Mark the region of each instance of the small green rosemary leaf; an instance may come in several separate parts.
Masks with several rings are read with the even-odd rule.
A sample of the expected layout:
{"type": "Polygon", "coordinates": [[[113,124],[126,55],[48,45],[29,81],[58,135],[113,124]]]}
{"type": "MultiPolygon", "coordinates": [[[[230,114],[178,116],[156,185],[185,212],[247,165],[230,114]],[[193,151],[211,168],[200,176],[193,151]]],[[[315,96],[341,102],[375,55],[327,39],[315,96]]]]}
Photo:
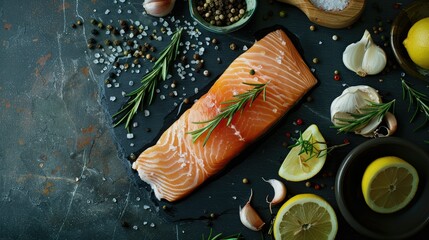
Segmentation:
{"type": "Polygon", "coordinates": [[[402,90],[403,94],[402,95],[404,100],[408,97],[409,103],[408,108],[408,112],[410,112],[413,105],[415,105],[415,110],[410,119],[410,123],[413,122],[419,113],[423,113],[424,115],[424,121],[418,126],[416,130],[419,129],[423,128],[429,121],[429,97],[423,93],[418,91],[414,89],[409,85],[408,85],[404,79],[401,79],[402,90]]]}
{"type": "Polygon", "coordinates": [[[366,107],[361,109],[361,113],[354,113],[350,114],[351,118],[335,118],[340,122],[332,128],[336,128],[340,132],[353,132],[365,126],[374,119],[379,119],[383,118],[390,109],[394,107],[395,100],[385,103],[379,103],[369,102],[369,105],[366,107]]]}
{"type": "Polygon", "coordinates": [[[193,142],[194,142],[205,133],[207,132],[206,136],[204,140],[203,146],[205,146],[210,136],[213,131],[219,124],[223,119],[227,119],[226,125],[229,126],[236,112],[243,111],[247,103],[249,103],[249,108],[256,99],[260,93],[263,93],[263,100],[266,101],[266,89],[267,83],[261,83],[263,84],[255,83],[249,83],[243,82],[243,84],[248,85],[254,88],[240,94],[234,95],[233,99],[220,103],[227,106],[221,109],[220,113],[212,119],[204,121],[198,122],[193,122],[196,124],[208,124],[201,128],[194,131],[187,133],[192,135],[193,142]]]}
{"type": "Polygon", "coordinates": [[[155,94],[157,83],[161,80],[166,81],[168,74],[168,70],[177,56],[182,32],[180,27],[172,36],[170,44],[161,52],[151,71],[141,78],[141,86],[126,95],[129,99],[116,113],[112,115],[113,120],[113,128],[125,122],[125,127],[129,133],[130,128],[130,124],[132,120],[137,113],[140,107],[146,104],[149,105],[151,104],[155,94]]]}

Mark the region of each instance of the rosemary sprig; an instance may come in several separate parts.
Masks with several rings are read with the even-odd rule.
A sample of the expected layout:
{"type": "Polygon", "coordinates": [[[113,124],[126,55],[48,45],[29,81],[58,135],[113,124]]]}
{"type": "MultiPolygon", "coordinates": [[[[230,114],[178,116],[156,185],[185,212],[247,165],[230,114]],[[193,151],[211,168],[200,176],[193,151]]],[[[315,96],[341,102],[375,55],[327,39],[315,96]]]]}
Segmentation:
{"type": "Polygon", "coordinates": [[[239,234],[234,234],[229,236],[223,237],[221,236],[224,234],[220,233],[216,235],[212,236],[213,234],[213,229],[210,229],[210,231],[209,235],[207,239],[205,239],[204,235],[202,236],[202,240],[242,240],[244,239],[239,232],[239,234]]]}
{"type": "Polygon", "coordinates": [[[369,105],[366,107],[361,109],[360,113],[350,113],[351,118],[335,118],[340,122],[336,124],[338,125],[332,126],[340,132],[352,132],[357,130],[365,126],[374,119],[379,119],[383,118],[390,108],[394,107],[395,100],[385,103],[379,103],[369,102],[369,105]]]}
{"type": "Polygon", "coordinates": [[[410,110],[412,105],[416,105],[416,108],[411,118],[410,117],[410,122],[414,121],[419,112],[424,113],[425,119],[423,122],[417,129],[419,129],[425,126],[429,121],[429,100],[428,96],[423,93],[416,90],[409,86],[404,79],[401,79],[402,90],[403,94],[403,99],[405,100],[408,94],[409,103],[408,110],[409,112],[410,110]]]}
{"type": "Polygon", "coordinates": [[[182,32],[182,29],[178,29],[172,36],[171,41],[167,47],[161,52],[159,57],[155,63],[151,71],[144,76],[141,81],[141,86],[133,91],[127,94],[126,96],[130,97],[126,103],[122,106],[120,110],[111,117],[114,118],[114,128],[120,124],[125,122],[125,127],[129,132],[130,123],[133,118],[143,104],[147,104],[150,105],[153,99],[158,81],[161,80],[165,81],[167,77],[170,66],[177,57],[180,40],[182,32]]]}
{"type": "Polygon", "coordinates": [[[318,149],[315,144],[327,144],[324,142],[316,141],[312,141],[312,134],[306,139],[303,138],[302,132],[299,133],[299,139],[294,139],[296,142],[288,147],[291,148],[299,146],[300,148],[298,155],[304,154],[309,155],[307,159],[303,160],[303,162],[305,162],[315,157],[315,158],[319,158],[324,156],[331,152],[333,150],[337,148],[345,146],[349,144],[348,142],[346,143],[331,146],[324,149],[318,149]]]}
{"type": "Polygon", "coordinates": [[[221,108],[220,113],[212,119],[206,121],[196,122],[193,123],[197,124],[208,124],[201,128],[187,133],[192,135],[193,143],[202,135],[207,132],[203,145],[204,147],[207,142],[210,136],[213,131],[219,124],[223,119],[227,119],[226,125],[229,126],[236,112],[240,110],[243,111],[247,103],[249,102],[249,108],[254,101],[259,95],[262,91],[263,95],[264,102],[266,98],[266,87],[267,83],[261,83],[263,84],[255,83],[250,83],[242,82],[246,85],[253,86],[253,88],[243,93],[235,95],[233,99],[220,103],[228,106],[221,108]]]}

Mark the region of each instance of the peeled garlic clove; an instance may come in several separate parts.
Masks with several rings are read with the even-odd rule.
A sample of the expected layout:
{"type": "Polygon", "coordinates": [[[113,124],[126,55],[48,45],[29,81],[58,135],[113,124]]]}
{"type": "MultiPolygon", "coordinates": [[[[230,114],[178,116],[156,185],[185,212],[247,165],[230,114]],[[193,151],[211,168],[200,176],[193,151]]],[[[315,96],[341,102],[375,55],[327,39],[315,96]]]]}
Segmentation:
{"type": "Polygon", "coordinates": [[[147,14],[158,17],[162,17],[165,16],[171,12],[175,4],[175,0],[145,0],[143,3],[143,7],[145,10],[147,14]]]}
{"type": "Polygon", "coordinates": [[[239,213],[240,219],[243,225],[250,229],[254,231],[260,231],[265,224],[265,223],[251,205],[250,202],[253,195],[253,191],[251,189],[251,193],[248,201],[243,208],[239,207],[239,213]]]}
{"type": "Polygon", "coordinates": [[[272,200],[270,201],[268,201],[268,195],[267,198],[267,202],[270,204],[276,205],[285,199],[287,191],[285,185],[280,181],[276,179],[271,179],[265,180],[267,179],[262,178],[264,181],[268,183],[273,187],[274,191],[274,196],[272,200]]]}
{"type": "Polygon", "coordinates": [[[385,67],[387,62],[386,55],[383,49],[376,45],[373,41],[369,32],[365,30],[364,34],[360,41],[348,45],[343,53],[343,63],[349,70],[353,71],[360,76],[364,77],[369,74],[370,75],[374,75],[380,73],[385,67]]]}

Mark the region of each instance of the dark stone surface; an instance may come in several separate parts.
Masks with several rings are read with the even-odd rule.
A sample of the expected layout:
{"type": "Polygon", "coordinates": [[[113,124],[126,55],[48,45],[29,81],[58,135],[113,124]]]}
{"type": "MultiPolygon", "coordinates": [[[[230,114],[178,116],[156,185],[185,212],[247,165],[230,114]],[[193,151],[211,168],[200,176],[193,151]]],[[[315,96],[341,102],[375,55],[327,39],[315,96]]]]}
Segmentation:
{"type": "MultiPolygon", "coordinates": [[[[329,113],[330,102],[347,86],[363,84],[377,88],[386,100],[396,99],[396,111],[400,127],[396,135],[404,138],[427,150],[428,128],[413,131],[424,118],[419,117],[409,125],[408,102],[402,100],[400,81],[402,70],[394,69],[381,75],[361,78],[346,69],[341,60],[341,53],[347,45],[360,39],[364,29],[371,29],[382,21],[384,32],[373,36],[377,43],[382,44],[381,35],[389,36],[389,22],[399,10],[391,6],[397,1],[368,1],[362,19],[350,29],[335,30],[319,27],[313,32],[309,30],[310,22],[298,9],[281,3],[261,1],[256,15],[246,27],[236,33],[220,36],[202,30],[199,40],[205,45],[205,37],[220,39],[219,51],[212,45],[206,46],[205,61],[212,74],[209,78],[195,72],[195,81],[188,75],[182,80],[175,75],[165,83],[161,83],[148,117],[138,116],[139,127],[132,130],[136,137],[130,140],[126,138],[126,130],[121,127],[112,130],[110,114],[114,113],[125,99],[121,97],[121,91],[129,91],[128,81],[132,80],[137,84],[145,70],[152,66],[147,61],[142,63],[141,73],[128,71],[117,77],[120,88],[106,88],[104,82],[113,65],[94,64],[96,51],[109,55],[109,51],[89,50],[85,47],[92,31],[91,18],[118,26],[119,19],[138,20],[153,29],[153,22],[160,20],[142,14],[141,1],[72,1],[30,1],[0,2],[0,77],[0,239],[200,239],[202,234],[208,235],[211,225],[216,232],[228,234],[241,232],[247,239],[270,239],[267,235],[252,232],[241,225],[238,216],[238,206],[246,203],[251,187],[255,193],[252,203],[266,220],[270,218],[264,197],[273,191],[260,178],[277,178],[277,170],[288,151],[282,144],[290,141],[285,135],[289,132],[293,136],[313,122],[319,125],[328,143],[337,144],[347,139],[351,142],[350,146],[336,150],[331,154],[322,172],[335,174],[342,159],[353,147],[366,140],[360,136],[338,134],[330,128],[329,113]],[[145,186],[130,169],[130,165],[126,158],[129,154],[141,152],[146,145],[154,141],[164,125],[164,118],[177,112],[183,98],[194,96],[196,87],[200,92],[215,79],[242,50],[244,45],[251,47],[255,31],[280,23],[299,39],[304,57],[321,83],[311,91],[312,101],[301,101],[283,120],[278,126],[250,150],[237,159],[222,172],[189,197],[175,204],[155,201],[145,186]],[[172,80],[178,80],[178,97],[168,97],[172,80]],[[341,71],[341,81],[333,81],[333,70],[341,71]],[[229,42],[236,42],[239,48],[236,52],[229,49],[229,42]],[[304,119],[304,125],[298,127],[292,123],[298,118],[304,119]],[[70,27],[79,19],[85,22],[82,26],[70,27]],[[251,181],[247,186],[240,183],[245,176],[251,181]],[[279,10],[286,10],[286,18],[278,17],[279,10]],[[170,208],[165,214],[161,206],[165,204],[170,208]],[[319,58],[320,63],[312,64],[313,57],[319,58]],[[216,213],[217,219],[209,219],[210,213],[216,213]],[[338,42],[331,39],[334,34],[339,36],[338,42]],[[220,65],[216,60],[217,56],[223,59],[220,65]],[[110,101],[110,96],[116,96],[116,101],[110,101]]],[[[339,221],[338,239],[364,239],[345,222],[336,206],[333,188],[334,177],[324,177],[320,174],[310,181],[327,185],[322,190],[306,189],[303,183],[286,183],[290,195],[305,192],[314,192],[326,198],[335,208],[339,221]]],[[[184,18],[189,20],[186,2],[178,0],[174,12],[175,19],[181,19],[180,26],[184,26],[184,18]]],[[[417,88],[428,93],[426,84],[410,77],[404,76],[417,88]]],[[[102,29],[96,38],[99,42],[108,37],[102,29]]],[[[427,227],[413,239],[422,239],[429,231],[427,227]]],[[[388,58],[394,63],[392,51],[387,47],[388,58]]],[[[155,43],[161,49],[165,41],[155,43]]]]}

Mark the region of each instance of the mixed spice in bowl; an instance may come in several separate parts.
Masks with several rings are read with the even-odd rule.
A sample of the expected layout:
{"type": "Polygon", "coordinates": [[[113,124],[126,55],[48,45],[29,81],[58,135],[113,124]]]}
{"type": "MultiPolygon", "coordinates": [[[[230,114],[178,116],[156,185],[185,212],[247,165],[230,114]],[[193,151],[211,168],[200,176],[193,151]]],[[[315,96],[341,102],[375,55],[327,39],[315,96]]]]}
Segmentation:
{"type": "Polygon", "coordinates": [[[230,0],[226,1],[218,0],[189,0],[189,7],[192,18],[207,30],[217,33],[227,33],[235,31],[243,27],[250,19],[255,11],[257,4],[257,0],[230,0]]]}

